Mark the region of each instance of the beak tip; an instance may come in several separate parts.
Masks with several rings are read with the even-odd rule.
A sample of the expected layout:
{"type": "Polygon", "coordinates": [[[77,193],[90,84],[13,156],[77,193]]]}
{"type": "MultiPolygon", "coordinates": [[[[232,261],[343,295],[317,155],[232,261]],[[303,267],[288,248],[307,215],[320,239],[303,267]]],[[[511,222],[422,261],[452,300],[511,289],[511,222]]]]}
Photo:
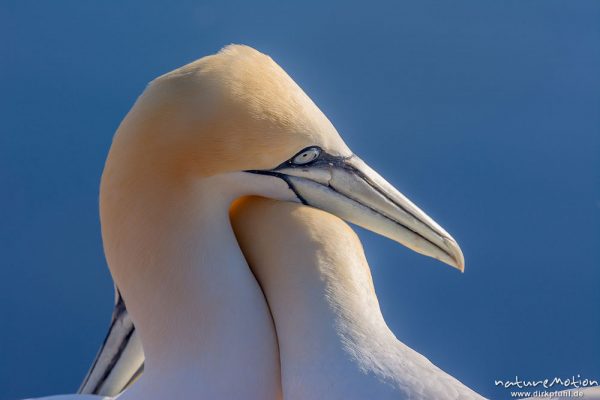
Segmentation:
{"type": "Polygon", "coordinates": [[[446,243],[448,249],[451,253],[453,263],[449,264],[459,270],[463,274],[465,266],[464,256],[458,244],[453,238],[444,238],[444,242],[446,243]]]}
{"type": "Polygon", "coordinates": [[[465,270],[464,264],[464,260],[460,259],[458,260],[454,260],[450,263],[447,263],[451,266],[457,269],[460,273],[464,273],[464,268],[465,270]]]}
{"type": "Polygon", "coordinates": [[[456,258],[456,268],[462,273],[464,273],[465,265],[464,257],[460,248],[457,247],[458,251],[460,256],[456,258]]]}

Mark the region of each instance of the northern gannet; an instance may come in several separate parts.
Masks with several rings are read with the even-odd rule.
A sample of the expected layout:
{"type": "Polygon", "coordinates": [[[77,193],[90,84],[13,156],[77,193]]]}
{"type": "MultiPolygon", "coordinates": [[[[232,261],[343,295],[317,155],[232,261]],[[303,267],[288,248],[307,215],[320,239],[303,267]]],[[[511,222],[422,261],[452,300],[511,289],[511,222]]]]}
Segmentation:
{"type": "Polygon", "coordinates": [[[418,252],[440,260],[462,270],[465,261],[456,240],[351,152],[328,119],[299,87],[271,58],[249,47],[233,45],[153,80],[117,129],[103,173],[100,194],[100,210],[104,248],[111,274],[125,301],[145,353],[144,375],[118,399],[211,398],[267,399],[281,397],[279,363],[275,333],[265,299],[242,254],[229,221],[229,207],[236,199],[251,195],[304,204],[321,209],[401,243],[418,252]]]}
{"type": "Polygon", "coordinates": [[[264,293],[274,320],[279,346],[283,393],[285,400],[342,399],[346,400],[379,399],[451,400],[483,398],[451,376],[439,369],[426,358],[398,340],[388,327],[382,315],[372,282],[370,270],[360,241],[352,229],[337,217],[323,211],[301,205],[254,197],[239,201],[232,209],[232,223],[241,248],[264,293]]]}

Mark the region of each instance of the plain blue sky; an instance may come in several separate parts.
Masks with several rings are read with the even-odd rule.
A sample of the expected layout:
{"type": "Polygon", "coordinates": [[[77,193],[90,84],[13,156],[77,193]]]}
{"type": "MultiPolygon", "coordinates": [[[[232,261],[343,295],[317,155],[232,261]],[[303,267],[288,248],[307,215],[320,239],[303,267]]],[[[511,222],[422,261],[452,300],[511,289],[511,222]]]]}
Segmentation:
{"type": "Polygon", "coordinates": [[[449,230],[461,245],[466,257],[465,275],[375,235],[361,231],[384,313],[396,336],[477,391],[494,398],[506,397],[506,391],[495,389],[492,381],[519,376],[532,379],[579,374],[600,380],[600,2],[590,1],[506,1],[292,2],[125,1],[119,2],[2,0],[0,10],[0,400],[75,391],[107,330],[113,300],[112,285],[103,257],[97,209],[98,183],[112,134],[148,80],[233,42],[249,44],[271,55],[297,81],[331,119],[352,149],[449,230]]]}

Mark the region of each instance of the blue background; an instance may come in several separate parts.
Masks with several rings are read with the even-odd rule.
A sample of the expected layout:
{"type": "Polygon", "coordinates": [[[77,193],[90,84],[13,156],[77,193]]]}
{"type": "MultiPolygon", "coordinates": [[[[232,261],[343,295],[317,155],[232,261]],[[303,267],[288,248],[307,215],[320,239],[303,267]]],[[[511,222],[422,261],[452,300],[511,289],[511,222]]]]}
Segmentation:
{"type": "Polygon", "coordinates": [[[506,397],[506,391],[494,388],[493,379],[585,376],[600,379],[600,116],[600,1],[505,1],[317,2],[168,2],[136,1],[108,2],[72,1],[50,2],[21,0],[0,3],[0,399],[74,392],[90,364],[107,328],[113,301],[112,284],[103,258],[97,208],[98,183],[113,132],[148,80],[233,42],[249,44],[271,55],[300,84],[330,118],[352,149],[429,213],[458,239],[467,258],[465,275],[365,231],[361,231],[385,317],[398,337],[474,389],[493,398],[506,397]]]}

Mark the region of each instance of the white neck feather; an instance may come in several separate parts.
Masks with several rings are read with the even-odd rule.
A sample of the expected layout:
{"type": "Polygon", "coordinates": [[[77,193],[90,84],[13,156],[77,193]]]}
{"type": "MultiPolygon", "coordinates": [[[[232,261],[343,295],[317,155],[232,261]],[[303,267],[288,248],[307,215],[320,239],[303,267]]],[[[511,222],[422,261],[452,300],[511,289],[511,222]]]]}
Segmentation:
{"type": "Polygon", "coordinates": [[[323,212],[305,207],[258,199],[234,212],[233,220],[236,234],[245,256],[263,289],[274,319],[280,350],[283,392],[286,400],[331,399],[468,399],[481,397],[430,363],[427,359],[397,340],[384,321],[373,286],[369,268],[359,240],[349,227],[339,219],[323,212]]]}
{"type": "Polygon", "coordinates": [[[246,264],[229,223],[228,208],[231,199],[223,195],[217,179],[210,178],[193,182],[148,175],[131,180],[113,179],[110,173],[103,178],[101,206],[105,250],[112,274],[121,291],[144,347],[146,362],[143,377],[119,398],[126,399],[149,399],[223,398],[270,399],[280,397],[279,365],[276,340],[271,318],[261,290],[246,264]]]}
{"type": "MultiPolygon", "coordinates": [[[[308,254],[300,255],[286,254],[286,260],[270,268],[268,264],[251,264],[265,293],[275,321],[281,356],[283,390],[286,399],[305,399],[338,398],[334,395],[343,395],[345,399],[384,398],[374,396],[394,395],[394,354],[398,346],[403,346],[388,328],[381,314],[377,299],[373,291],[368,266],[362,265],[360,257],[353,257],[353,249],[348,247],[349,256],[340,264],[322,253],[313,258],[308,254]]],[[[312,252],[294,240],[292,235],[289,240],[308,252],[312,252]]]]}

